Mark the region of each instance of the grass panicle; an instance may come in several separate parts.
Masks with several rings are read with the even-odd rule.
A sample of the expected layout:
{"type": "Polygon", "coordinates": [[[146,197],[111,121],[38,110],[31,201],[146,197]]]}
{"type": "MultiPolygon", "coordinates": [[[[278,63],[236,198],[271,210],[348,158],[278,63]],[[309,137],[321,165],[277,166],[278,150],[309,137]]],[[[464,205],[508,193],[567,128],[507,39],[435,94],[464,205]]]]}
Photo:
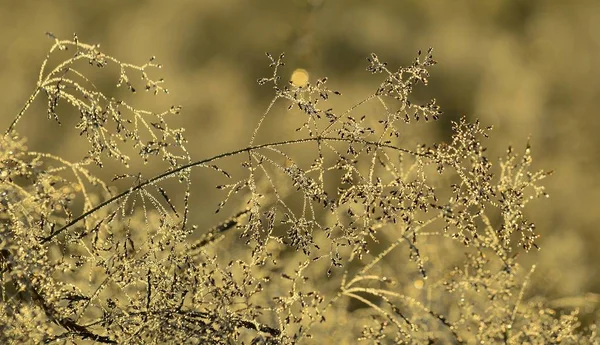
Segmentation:
{"type": "Polygon", "coordinates": [[[427,85],[431,67],[436,64],[431,48],[403,67],[391,67],[375,54],[368,56],[366,70],[380,79],[370,93],[339,110],[330,100],[345,98],[325,77],[299,86],[285,79],[284,55],[267,55],[273,73],[257,82],[272,89],[273,97],[250,136],[246,147],[201,159],[189,155],[183,128],[173,127],[170,119],[180,113],[179,105],[159,111],[140,109],[117,97],[120,88],[133,93],[140,89],[156,95],[167,93],[163,79],[154,77],[160,66],[153,57],[141,65],[125,63],[78,39],[63,40],[48,34],[54,43],[42,64],[35,89],[0,139],[0,342],[4,344],[36,343],[61,344],[309,344],[332,340],[344,343],[409,344],[598,344],[596,328],[582,329],[576,309],[553,309],[546,299],[531,294],[533,270],[522,266],[521,258],[537,248],[538,231],[524,210],[532,200],[547,197],[542,182],[551,173],[533,168],[532,147],[510,148],[500,160],[489,156],[485,144],[494,135],[490,128],[464,117],[455,122],[448,143],[412,135],[412,128],[440,120],[442,113],[435,100],[419,101],[412,92],[427,85]],[[34,100],[46,96],[48,119],[70,125],[87,143],[87,151],[76,161],[30,149],[18,130],[28,122],[41,121],[30,107],[34,100]],[[190,203],[192,170],[219,174],[224,182],[217,187],[223,195],[212,210],[200,210],[190,203]],[[89,68],[115,73],[116,90],[104,90],[95,86],[89,68]],[[280,141],[270,141],[267,123],[288,120],[298,124],[280,141]],[[191,224],[199,212],[214,213],[215,208],[225,219],[206,230],[191,224]],[[129,166],[135,160],[165,165],[162,173],[150,176],[129,166]],[[107,159],[117,161],[123,168],[109,182],[96,173],[108,169],[107,159]],[[237,160],[242,169],[235,173],[222,169],[224,160],[237,160]],[[72,110],[78,117],[74,123],[67,117],[72,110]],[[114,183],[130,185],[117,191],[114,183]],[[282,116],[279,104],[288,108],[282,116]]]}

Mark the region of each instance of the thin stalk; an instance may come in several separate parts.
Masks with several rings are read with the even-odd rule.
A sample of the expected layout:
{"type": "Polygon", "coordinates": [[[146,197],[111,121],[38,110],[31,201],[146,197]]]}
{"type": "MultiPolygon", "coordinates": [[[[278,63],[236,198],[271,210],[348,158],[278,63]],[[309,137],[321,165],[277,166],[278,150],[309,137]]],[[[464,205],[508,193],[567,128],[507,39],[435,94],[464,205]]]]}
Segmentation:
{"type": "Polygon", "coordinates": [[[100,209],[133,193],[134,192],[163,179],[169,177],[193,167],[200,166],[218,159],[229,157],[242,153],[249,152],[260,149],[301,143],[305,143],[317,141],[337,141],[354,143],[356,142],[375,146],[379,148],[387,148],[420,156],[427,157],[427,155],[390,145],[356,139],[331,137],[314,137],[283,141],[251,146],[221,154],[205,159],[183,165],[175,169],[167,171],[126,190],[117,195],[110,198],[72,220],[62,227],[48,236],[39,238],[41,244],[46,243],[58,235],[82,220],[86,218],[100,209]]]}

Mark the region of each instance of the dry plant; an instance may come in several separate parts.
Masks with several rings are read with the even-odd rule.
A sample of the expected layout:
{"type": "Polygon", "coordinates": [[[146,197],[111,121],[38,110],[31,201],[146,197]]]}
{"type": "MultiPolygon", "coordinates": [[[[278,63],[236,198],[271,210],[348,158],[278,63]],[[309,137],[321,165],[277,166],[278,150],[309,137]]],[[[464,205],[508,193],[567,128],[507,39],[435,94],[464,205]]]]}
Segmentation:
{"type": "Polygon", "coordinates": [[[412,142],[405,134],[418,122],[436,121],[442,113],[434,100],[422,104],[413,100],[413,88],[428,84],[428,69],[435,64],[431,50],[419,54],[411,64],[394,70],[372,53],[366,71],[381,76],[380,85],[369,95],[340,112],[327,105],[329,99],[341,94],[328,88],[326,78],[301,86],[280,79],[284,56],[267,55],[274,73],[257,82],[273,88],[274,95],[245,148],[196,161],[187,152],[183,129],[170,127],[169,118],[180,113],[177,106],[160,113],[139,109],[96,88],[83,71],[86,64],[101,68],[116,66],[119,71],[117,86],[134,91],[137,86],[156,94],[168,91],[150,75],[160,66],[152,59],[142,66],[124,63],[77,39],[61,40],[49,34],[54,43],[41,67],[35,90],[0,140],[0,292],[0,342],[4,344],[38,343],[195,344],[320,344],[324,342],[388,344],[598,344],[596,329],[580,327],[576,311],[551,310],[543,297],[527,294],[533,270],[519,266],[519,256],[537,247],[535,225],[525,216],[523,208],[533,199],[547,196],[540,182],[550,173],[532,169],[531,148],[509,149],[499,161],[487,157],[484,143],[491,129],[463,119],[453,125],[453,136],[449,143],[412,142]],[[18,130],[34,99],[46,95],[49,120],[61,121],[64,107],[71,106],[79,116],[76,128],[89,144],[88,153],[78,161],[28,149],[18,130]],[[223,200],[214,202],[217,212],[229,213],[226,220],[205,231],[189,224],[191,170],[206,168],[223,175],[223,200]],[[276,121],[300,121],[285,141],[261,143],[262,125],[274,116],[276,121]],[[92,172],[103,167],[107,159],[122,163],[124,171],[113,178],[130,184],[120,192],[92,172]],[[149,177],[127,167],[136,152],[144,162],[160,158],[166,166],[163,173],[149,177]],[[181,200],[171,198],[164,181],[176,179],[182,187],[181,200]],[[233,159],[241,166],[239,173],[229,173],[218,166],[233,159]],[[287,115],[276,108],[281,102],[290,108],[287,115]],[[53,64],[56,55],[66,57],[53,64]],[[142,86],[133,82],[141,75],[142,86]]]}

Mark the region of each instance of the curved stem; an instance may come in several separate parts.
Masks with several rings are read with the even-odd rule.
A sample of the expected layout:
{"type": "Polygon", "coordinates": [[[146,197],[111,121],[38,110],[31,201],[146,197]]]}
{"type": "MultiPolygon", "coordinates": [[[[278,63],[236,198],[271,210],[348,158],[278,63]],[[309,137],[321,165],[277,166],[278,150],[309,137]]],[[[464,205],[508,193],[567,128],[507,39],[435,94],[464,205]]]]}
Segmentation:
{"type": "Polygon", "coordinates": [[[7,129],[4,134],[5,137],[11,134],[19,120],[21,119],[25,112],[29,107],[35,99],[41,90],[41,86],[35,89],[35,90],[29,98],[21,110],[12,122],[7,129]]]}
{"type": "Polygon", "coordinates": [[[48,236],[40,238],[40,243],[46,243],[70,227],[102,208],[129,195],[134,192],[163,179],[196,166],[200,166],[218,159],[236,155],[242,153],[265,148],[318,141],[337,141],[353,143],[361,143],[375,146],[379,148],[387,148],[412,154],[418,156],[427,157],[427,155],[390,145],[363,140],[347,138],[325,137],[314,137],[283,141],[252,146],[224,153],[205,159],[183,165],[175,169],[167,171],[126,190],[108,199],[72,220],[62,227],[48,236]]]}

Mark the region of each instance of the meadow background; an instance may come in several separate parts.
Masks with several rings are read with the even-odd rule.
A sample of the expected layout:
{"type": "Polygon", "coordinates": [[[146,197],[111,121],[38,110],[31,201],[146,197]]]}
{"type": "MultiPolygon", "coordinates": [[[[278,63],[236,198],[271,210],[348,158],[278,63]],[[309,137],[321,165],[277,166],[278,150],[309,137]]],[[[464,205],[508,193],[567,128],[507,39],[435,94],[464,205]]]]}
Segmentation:
{"type": "MultiPolygon", "coordinates": [[[[264,52],[287,53],[286,75],[301,67],[309,72],[310,81],[328,75],[330,87],[344,92],[341,109],[371,93],[378,83],[365,69],[367,56],[373,51],[394,67],[410,63],[418,50],[433,47],[438,66],[433,67],[429,87],[419,90],[425,99],[435,97],[445,114],[439,122],[424,129],[425,141],[444,140],[449,134],[450,122],[464,115],[495,127],[488,145],[492,157],[499,157],[509,144],[522,149],[530,136],[536,167],[554,171],[554,175],[545,181],[551,199],[532,203],[526,213],[536,222],[541,250],[522,258],[524,264],[538,263],[528,294],[548,296],[555,307],[577,305],[588,320],[600,316],[600,230],[600,111],[600,2],[593,0],[570,2],[560,0],[415,1],[308,0],[284,1],[185,0],[175,1],[0,1],[0,6],[0,109],[0,128],[6,128],[34,89],[39,67],[52,43],[45,35],[46,30],[69,40],[75,31],[83,43],[100,43],[103,51],[125,61],[141,64],[156,55],[171,94],[152,98],[132,97],[137,104],[156,111],[180,103],[184,113],[175,123],[186,128],[191,156],[194,160],[246,146],[257,121],[274,94],[270,89],[256,85],[256,79],[271,73],[264,52]]],[[[63,127],[46,119],[45,102],[41,96],[16,129],[29,140],[30,149],[81,158],[81,139],[70,125],[77,120],[62,116],[63,127]]],[[[223,194],[214,189],[216,174],[193,174],[192,222],[207,227],[222,219],[213,213],[223,194]]],[[[269,123],[262,133],[264,141],[276,138],[287,115],[281,107],[282,121],[269,123]]],[[[118,73],[100,73],[95,81],[99,88],[109,89],[116,84],[118,73]]]]}

